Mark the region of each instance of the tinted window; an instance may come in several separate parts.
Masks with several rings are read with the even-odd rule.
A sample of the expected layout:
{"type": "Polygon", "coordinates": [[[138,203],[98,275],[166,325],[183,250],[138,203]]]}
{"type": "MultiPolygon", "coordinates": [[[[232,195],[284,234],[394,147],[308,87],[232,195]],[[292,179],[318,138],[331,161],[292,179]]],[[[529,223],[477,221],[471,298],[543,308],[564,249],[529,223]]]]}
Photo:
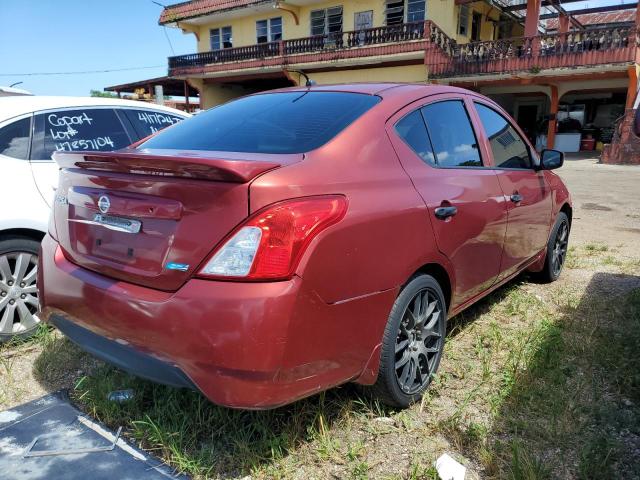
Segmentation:
{"type": "Polygon", "coordinates": [[[27,159],[29,150],[29,141],[31,122],[31,118],[29,117],[14,122],[0,128],[0,154],[19,159],[27,159]]]}
{"type": "Polygon", "coordinates": [[[433,151],[422,115],[418,109],[399,121],[395,127],[397,133],[414,151],[422,160],[431,165],[435,165],[435,160],[433,151]]]}
{"type": "Polygon", "coordinates": [[[379,97],[362,94],[330,92],[290,92],[257,95],[239,99],[204,112],[156,135],[144,143],[140,148],[200,150],[282,154],[308,152],[326,143],[379,101],[379,97]]]}
{"type": "Polygon", "coordinates": [[[123,112],[132,124],[137,135],[138,139],[148,136],[166,127],[177,123],[184,119],[182,117],[162,112],[157,112],[146,110],[138,110],[124,109],[120,111],[123,112]]]}
{"type": "Polygon", "coordinates": [[[455,100],[435,103],[427,106],[422,109],[423,114],[434,150],[438,166],[453,167],[482,166],[476,139],[468,116],[462,101],[455,100]]]}
{"type": "Polygon", "coordinates": [[[481,104],[476,103],[476,108],[484,128],[490,144],[493,155],[494,163],[496,167],[509,168],[531,168],[531,161],[528,147],[517,132],[505,118],[492,109],[481,104]]]}
{"type": "Polygon", "coordinates": [[[54,151],[109,151],[123,148],[132,143],[113,109],[94,109],[88,108],[44,113],[35,116],[35,128],[31,158],[37,160],[50,159],[54,151]]]}

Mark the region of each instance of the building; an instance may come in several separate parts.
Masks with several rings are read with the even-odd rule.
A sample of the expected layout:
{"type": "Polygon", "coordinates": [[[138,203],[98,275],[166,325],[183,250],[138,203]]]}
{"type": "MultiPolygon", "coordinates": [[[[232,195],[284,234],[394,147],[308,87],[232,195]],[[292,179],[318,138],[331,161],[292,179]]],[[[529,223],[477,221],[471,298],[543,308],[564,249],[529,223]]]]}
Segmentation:
{"type": "Polygon", "coordinates": [[[191,113],[199,110],[200,106],[198,100],[192,100],[198,97],[199,92],[189,85],[188,81],[184,79],[175,79],[165,76],[123,84],[105,87],[104,91],[115,92],[119,98],[137,100],[152,103],[157,103],[191,113]]]}
{"type": "Polygon", "coordinates": [[[193,0],[165,7],[160,18],[160,25],[179,28],[197,38],[197,53],[169,58],[169,76],[186,81],[199,91],[202,108],[207,108],[245,94],[262,90],[304,84],[309,77],[319,84],[364,81],[432,82],[465,87],[490,96],[512,114],[539,148],[554,147],[569,151],[595,148],[598,143],[610,143],[616,136],[613,126],[633,105],[637,89],[638,65],[637,5],[617,5],[567,12],[562,6],[577,0],[335,0],[330,2],[314,0],[193,0]]]}

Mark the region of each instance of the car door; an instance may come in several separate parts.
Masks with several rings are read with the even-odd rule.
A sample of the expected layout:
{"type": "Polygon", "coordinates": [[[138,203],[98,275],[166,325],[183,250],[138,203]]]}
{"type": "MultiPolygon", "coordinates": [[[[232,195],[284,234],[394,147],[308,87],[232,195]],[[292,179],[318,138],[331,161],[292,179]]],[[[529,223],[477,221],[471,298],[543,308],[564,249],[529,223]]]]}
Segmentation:
{"type": "Polygon", "coordinates": [[[458,95],[437,95],[407,107],[391,119],[388,125],[388,131],[401,162],[427,206],[430,221],[439,250],[452,262],[455,277],[452,307],[456,307],[487,289],[495,282],[499,272],[506,226],[506,209],[503,192],[495,172],[484,163],[468,113],[469,101],[458,95]]]}
{"type": "Polygon", "coordinates": [[[33,177],[40,193],[49,206],[58,183],[58,166],[52,159],[52,154],[56,151],[110,151],[126,147],[133,142],[113,108],[89,107],[76,107],[38,112],[34,115],[34,129],[30,160],[33,177]]]}
{"type": "Polygon", "coordinates": [[[491,156],[497,177],[505,196],[505,203],[507,207],[507,229],[501,266],[501,274],[498,280],[507,277],[522,268],[546,247],[551,225],[552,207],[551,191],[542,171],[535,168],[539,161],[524,136],[505,114],[489,103],[477,98],[474,103],[478,127],[484,140],[483,147],[487,155],[491,156]]]}
{"type": "Polygon", "coordinates": [[[28,228],[44,230],[47,224],[48,209],[36,189],[28,161],[32,128],[32,114],[12,118],[0,123],[0,230],[8,228],[28,228]]]}

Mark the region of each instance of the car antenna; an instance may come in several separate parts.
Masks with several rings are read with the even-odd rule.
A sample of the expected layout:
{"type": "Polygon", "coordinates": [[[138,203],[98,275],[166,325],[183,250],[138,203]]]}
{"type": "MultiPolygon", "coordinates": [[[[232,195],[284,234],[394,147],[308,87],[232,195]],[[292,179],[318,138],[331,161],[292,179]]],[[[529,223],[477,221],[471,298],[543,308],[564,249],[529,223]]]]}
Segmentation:
{"type": "Polygon", "coordinates": [[[305,86],[309,88],[314,86],[317,85],[317,82],[311,79],[307,74],[300,70],[296,71],[295,72],[303,76],[306,80],[305,86]]]}

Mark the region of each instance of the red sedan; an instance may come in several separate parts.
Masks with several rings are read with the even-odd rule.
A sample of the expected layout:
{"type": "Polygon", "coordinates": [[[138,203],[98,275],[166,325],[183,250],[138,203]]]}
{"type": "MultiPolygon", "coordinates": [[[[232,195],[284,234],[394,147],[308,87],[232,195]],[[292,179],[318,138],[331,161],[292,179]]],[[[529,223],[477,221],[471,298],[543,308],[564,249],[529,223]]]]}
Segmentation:
{"type": "Polygon", "coordinates": [[[248,409],[273,408],[349,381],[367,385],[387,404],[403,407],[419,400],[440,365],[448,319],[526,269],[551,282],[559,277],[565,259],[572,214],[570,195],[559,177],[550,171],[563,165],[563,154],[549,149],[538,155],[509,116],[491,100],[466,90],[440,86],[385,84],[363,84],[289,89],[247,96],[200,114],[127,149],[108,153],[58,153],[61,175],[48,235],[43,242],[39,268],[42,316],[87,351],[141,377],[175,386],[196,388],[218,405],[248,409]]]}

